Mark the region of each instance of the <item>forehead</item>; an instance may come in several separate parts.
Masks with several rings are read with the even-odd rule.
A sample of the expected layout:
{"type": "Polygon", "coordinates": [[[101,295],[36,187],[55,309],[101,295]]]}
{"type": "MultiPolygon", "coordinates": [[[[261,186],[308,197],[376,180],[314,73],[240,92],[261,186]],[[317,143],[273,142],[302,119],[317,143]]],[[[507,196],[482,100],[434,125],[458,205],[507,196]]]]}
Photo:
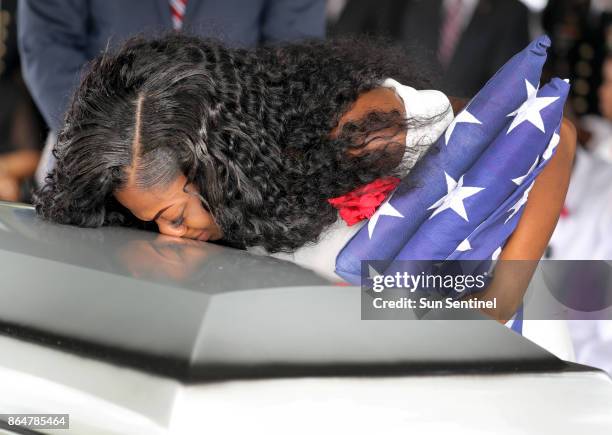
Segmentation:
{"type": "Polygon", "coordinates": [[[159,211],[180,201],[185,197],[184,187],[186,181],[185,177],[181,175],[171,182],[164,186],[156,186],[148,188],[144,188],[136,185],[132,180],[128,181],[127,185],[123,188],[114,192],[113,194],[117,201],[132,212],[137,218],[147,221],[152,220],[159,211]]]}

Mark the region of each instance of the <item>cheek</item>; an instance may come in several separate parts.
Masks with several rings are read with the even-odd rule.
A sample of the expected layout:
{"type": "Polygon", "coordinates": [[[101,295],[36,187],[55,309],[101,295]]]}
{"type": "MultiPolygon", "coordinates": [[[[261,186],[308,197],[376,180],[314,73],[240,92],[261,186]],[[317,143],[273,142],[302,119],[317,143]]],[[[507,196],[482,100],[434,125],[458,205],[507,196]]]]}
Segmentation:
{"type": "Polygon", "coordinates": [[[184,222],[190,227],[195,228],[203,228],[210,227],[215,225],[214,220],[211,214],[204,208],[199,200],[195,199],[195,200],[190,202],[189,207],[189,213],[184,222]]]}

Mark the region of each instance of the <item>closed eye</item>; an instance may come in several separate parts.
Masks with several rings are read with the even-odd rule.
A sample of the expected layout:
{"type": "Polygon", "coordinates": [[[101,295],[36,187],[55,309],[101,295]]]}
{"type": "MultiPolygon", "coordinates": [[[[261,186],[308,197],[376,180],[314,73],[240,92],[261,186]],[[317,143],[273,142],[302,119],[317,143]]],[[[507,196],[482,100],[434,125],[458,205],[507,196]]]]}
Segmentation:
{"type": "Polygon", "coordinates": [[[175,227],[178,227],[182,225],[184,221],[184,218],[182,214],[180,217],[170,222],[171,225],[175,227]]]}

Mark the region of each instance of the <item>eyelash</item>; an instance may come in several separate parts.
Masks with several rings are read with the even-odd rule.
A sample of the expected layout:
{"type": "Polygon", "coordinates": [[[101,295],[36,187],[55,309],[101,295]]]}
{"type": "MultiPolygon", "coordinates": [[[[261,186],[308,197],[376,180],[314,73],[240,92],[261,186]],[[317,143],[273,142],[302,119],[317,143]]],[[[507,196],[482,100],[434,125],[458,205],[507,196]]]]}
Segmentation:
{"type": "Polygon", "coordinates": [[[182,225],[184,221],[184,217],[182,216],[175,220],[170,222],[170,224],[174,227],[178,227],[182,225]]]}

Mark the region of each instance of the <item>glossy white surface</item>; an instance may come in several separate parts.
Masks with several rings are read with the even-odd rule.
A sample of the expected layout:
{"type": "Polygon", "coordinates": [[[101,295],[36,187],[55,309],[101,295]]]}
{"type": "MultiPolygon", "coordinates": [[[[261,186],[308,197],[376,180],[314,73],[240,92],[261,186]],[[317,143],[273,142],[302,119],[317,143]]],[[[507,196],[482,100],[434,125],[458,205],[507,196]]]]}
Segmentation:
{"type": "Polygon", "coordinates": [[[463,376],[410,377],[362,379],[354,378],[281,380],[254,382],[232,382],[201,388],[187,388],[181,395],[181,404],[178,408],[172,423],[176,433],[188,433],[187,427],[180,425],[197,413],[202,417],[201,427],[223,428],[229,433],[270,434],[282,433],[301,434],[325,433],[376,434],[497,434],[569,434],[609,435],[612,430],[612,384],[605,374],[589,372],[585,373],[463,376]]]}
{"type": "Polygon", "coordinates": [[[502,375],[473,375],[371,378],[309,378],[222,382],[184,386],[179,382],[96,361],[6,337],[0,335],[0,386],[0,410],[9,413],[70,413],[71,430],[48,433],[152,435],[214,433],[285,434],[339,433],[364,434],[448,433],[459,434],[540,434],[544,433],[606,435],[612,432],[612,381],[601,372],[576,372],[502,375]]]}

